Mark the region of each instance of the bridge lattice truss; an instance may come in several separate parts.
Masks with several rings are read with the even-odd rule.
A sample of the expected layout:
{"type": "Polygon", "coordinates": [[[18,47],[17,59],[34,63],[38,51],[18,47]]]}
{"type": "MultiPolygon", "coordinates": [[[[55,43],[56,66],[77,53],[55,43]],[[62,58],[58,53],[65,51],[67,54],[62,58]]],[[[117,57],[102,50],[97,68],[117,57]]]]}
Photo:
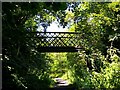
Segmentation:
{"type": "Polygon", "coordinates": [[[41,52],[75,52],[79,50],[80,49],[81,49],[80,43],[80,39],[81,39],[80,33],[76,32],[33,32],[31,36],[33,36],[30,38],[34,41],[32,42],[36,42],[37,46],[37,49],[41,52]]]}

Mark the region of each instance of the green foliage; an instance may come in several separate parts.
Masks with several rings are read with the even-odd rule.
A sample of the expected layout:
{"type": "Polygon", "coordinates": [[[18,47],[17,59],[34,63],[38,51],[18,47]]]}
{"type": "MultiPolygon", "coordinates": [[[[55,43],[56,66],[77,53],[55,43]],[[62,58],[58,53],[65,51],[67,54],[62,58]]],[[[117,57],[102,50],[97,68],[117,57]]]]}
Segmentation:
{"type": "Polygon", "coordinates": [[[67,62],[66,53],[48,53],[48,55],[52,61],[50,62],[50,66],[51,70],[50,68],[51,72],[50,70],[51,74],[50,76],[53,78],[60,77],[62,77],[67,71],[67,62]]]}
{"type": "Polygon", "coordinates": [[[83,88],[93,88],[97,89],[104,88],[118,88],[120,87],[119,80],[120,82],[119,75],[119,70],[118,68],[120,64],[120,56],[119,51],[120,53],[119,43],[120,39],[119,38],[119,33],[120,35],[119,29],[120,29],[118,25],[119,21],[119,15],[120,7],[119,9],[120,4],[119,2],[113,3],[103,3],[99,2],[97,3],[81,3],[77,8],[76,6],[74,16],[76,16],[77,23],[75,23],[70,27],[70,31],[74,31],[81,32],[81,34],[79,34],[83,37],[77,41],[80,41],[80,45],[82,45],[83,49],[79,52],[76,54],[69,54],[67,55],[69,63],[69,66],[71,66],[72,74],[72,82],[76,85],[78,89],[83,88]]]}
{"type": "Polygon", "coordinates": [[[38,39],[33,39],[34,34],[26,33],[27,31],[31,32],[35,32],[38,27],[38,24],[41,22],[45,21],[50,23],[52,21],[51,18],[51,16],[53,20],[53,14],[48,9],[49,13],[47,13],[44,9],[49,7],[45,5],[47,4],[45,3],[32,3],[34,2],[27,3],[29,2],[24,3],[20,2],[20,3],[11,2],[7,3],[5,2],[1,5],[3,5],[2,18],[2,25],[3,45],[2,49],[3,51],[3,68],[2,66],[3,72],[3,88],[1,89],[5,90],[12,89],[23,90],[27,89],[28,90],[48,89],[52,81],[49,76],[50,70],[48,69],[49,67],[49,62],[50,58],[48,57],[46,53],[40,53],[37,49],[36,50],[38,42],[37,44],[38,39]],[[38,18],[39,14],[42,18],[39,18],[38,18]],[[50,15],[48,14],[52,14],[52,15],[50,15]],[[48,15],[49,15],[49,17],[48,19],[48,15]],[[38,19],[39,19],[39,23],[38,20],[38,19]]]}
{"type": "MultiPolygon", "coordinates": [[[[118,2],[104,3],[106,2],[95,2],[97,3],[87,2],[81,3],[77,6],[75,5],[74,11],[63,11],[66,7],[66,3],[37,3],[16,3],[10,2],[12,3],[3,3],[2,19],[3,27],[2,25],[3,31],[3,48],[2,46],[3,54],[3,90],[10,89],[15,89],[19,90],[26,89],[30,90],[47,89],[49,88],[49,86],[54,84],[53,78],[57,77],[61,77],[68,80],[70,84],[74,84],[74,85],[78,90],[82,88],[94,89],[111,88],[120,88],[120,30],[120,3],[118,2]],[[68,22],[69,26],[69,31],[80,32],[79,36],[82,38],[76,39],[82,48],[79,52],[75,53],[41,53],[36,49],[39,44],[39,39],[33,38],[34,34],[25,33],[26,31],[35,32],[38,27],[39,23],[45,22],[50,23],[56,19],[57,19],[59,23],[65,27],[68,22]],[[58,5],[61,7],[56,7],[58,5]]],[[[70,44],[67,41],[66,44],[70,44]]]]}

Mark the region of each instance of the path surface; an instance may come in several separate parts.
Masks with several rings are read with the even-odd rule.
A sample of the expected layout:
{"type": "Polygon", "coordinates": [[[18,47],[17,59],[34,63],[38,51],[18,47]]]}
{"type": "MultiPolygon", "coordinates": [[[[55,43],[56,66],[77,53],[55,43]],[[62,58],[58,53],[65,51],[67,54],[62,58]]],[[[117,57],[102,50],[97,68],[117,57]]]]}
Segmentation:
{"type": "Polygon", "coordinates": [[[50,90],[75,90],[75,88],[71,85],[68,84],[68,81],[64,80],[60,78],[55,78],[56,82],[55,86],[53,86],[55,87],[50,90]]]}

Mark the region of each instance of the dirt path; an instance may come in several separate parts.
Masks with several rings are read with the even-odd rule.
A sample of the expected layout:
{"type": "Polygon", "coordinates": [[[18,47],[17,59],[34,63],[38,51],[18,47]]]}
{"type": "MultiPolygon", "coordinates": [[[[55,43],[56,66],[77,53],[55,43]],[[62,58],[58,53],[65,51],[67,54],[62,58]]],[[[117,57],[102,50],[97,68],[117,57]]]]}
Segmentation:
{"type": "Polygon", "coordinates": [[[75,90],[75,88],[71,85],[68,84],[68,81],[64,80],[60,78],[55,78],[56,82],[55,86],[53,86],[55,87],[50,90],[75,90]]]}

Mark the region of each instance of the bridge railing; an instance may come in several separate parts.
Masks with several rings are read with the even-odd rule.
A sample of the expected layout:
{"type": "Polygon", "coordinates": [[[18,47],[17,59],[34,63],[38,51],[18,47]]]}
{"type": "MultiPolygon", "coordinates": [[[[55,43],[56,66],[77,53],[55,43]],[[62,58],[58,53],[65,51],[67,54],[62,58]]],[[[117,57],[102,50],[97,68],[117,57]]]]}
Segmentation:
{"type": "Polygon", "coordinates": [[[73,49],[71,48],[77,49],[81,48],[80,44],[80,40],[82,37],[81,38],[80,33],[76,32],[32,32],[31,34],[31,38],[32,38],[34,43],[35,41],[37,45],[37,47],[38,45],[41,50],[44,49],[51,49],[49,48],[54,49],[60,49],[61,47],[61,50],[67,49],[65,50],[69,49],[73,49]]]}

